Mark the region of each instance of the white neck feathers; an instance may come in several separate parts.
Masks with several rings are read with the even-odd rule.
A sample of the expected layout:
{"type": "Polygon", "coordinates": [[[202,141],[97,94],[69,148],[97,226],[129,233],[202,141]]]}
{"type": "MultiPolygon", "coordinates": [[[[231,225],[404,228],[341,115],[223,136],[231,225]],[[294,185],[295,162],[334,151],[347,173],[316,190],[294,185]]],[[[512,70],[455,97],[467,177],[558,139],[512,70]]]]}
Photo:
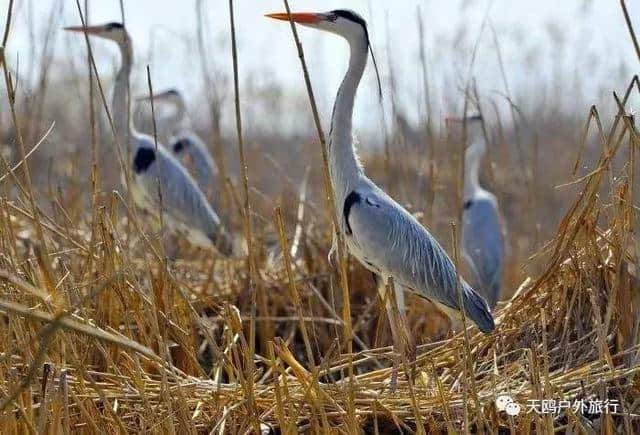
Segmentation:
{"type": "Polygon", "coordinates": [[[129,91],[130,77],[133,61],[133,57],[131,41],[127,36],[123,42],[118,43],[121,55],[121,66],[116,76],[114,90],[112,100],[112,117],[118,141],[121,146],[129,146],[128,140],[129,134],[134,132],[129,115],[129,91]]]}
{"type": "Polygon", "coordinates": [[[482,160],[486,152],[486,143],[483,136],[476,136],[470,146],[466,149],[465,156],[465,179],[464,194],[465,198],[469,198],[475,195],[481,188],[479,182],[479,174],[482,160]]]}
{"type": "Polygon", "coordinates": [[[352,116],[356,92],[366,66],[368,55],[368,42],[363,38],[353,38],[348,39],[350,50],[349,66],[337,94],[333,109],[329,142],[329,158],[331,178],[336,192],[337,207],[341,207],[341,203],[350,192],[362,174],[362,168],[357,156],[353,145],[352,124],[352,116]]]}

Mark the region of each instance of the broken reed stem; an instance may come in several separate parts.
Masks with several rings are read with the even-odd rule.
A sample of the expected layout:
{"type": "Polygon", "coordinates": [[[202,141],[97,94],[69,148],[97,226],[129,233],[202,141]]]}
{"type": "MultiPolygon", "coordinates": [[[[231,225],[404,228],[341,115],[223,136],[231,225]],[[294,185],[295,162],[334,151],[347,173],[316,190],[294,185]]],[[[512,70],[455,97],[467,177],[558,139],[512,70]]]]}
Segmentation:
{"type": "MultiPolygon", "coordinates": [[[[163,206],[163,197],[160,177],[158,176],[156,179],[159,203],[158,208],[158,213],[160,224],[159,243],[160,247],[159,247],[163,261],[165,271],[168,267],[168,260],[165,254],[165,232],[163,206]]],[[[158,151],[157,126],[156,121],[153,89],[149,64],[146,66],[147,82],[149,93],[154,143],[156,154],[158,151]]]]}
{"type": "MultiPolygon", "coordinates": [[[[477,424],[482,423],[483,426],[488,428],[489,426],[486,421],[478,396],[471,356],[470,338],[466,323],[466,317],[461,278],[459,271],[459,250],[457,241],[456,226],[453,221],[451,224],[453,251],[454,251],[454,263],[456,271],[456,289],[462,324],[464,341],[464,365],[465,381],[463,381],[465,393],[468,391],[467,382],[471,385],[471,391],[476,408],[476,415],[480,420],[477,424]]],[[[465,431],[469,432],[469,423],[467,419],[465,422],[465,431]]],[[[465,419],[468,418],[466,402],[464,406],[465,414],[465,419]]]]}
{"type": "MultiPolygon", "coordinates": [[[[46,282],[48,277],[52,277],[52,270],[48,255],[49,253],[42,226],[41,213],[36,203],[31,176],[24,140],[20,123],[18,119],[15,107],[15,91],[14,84],[8,69],[5,54],[5,45],[8,39],[4,39],[4,45],[0,47],[0,60],[2,67],[9,106],[16,137],[19,145],[21,159],[23,163],[23,171],[26,182],[26,192],[22,189],[23,195],[25,192],[33,214],[37,239],[39,244],[39,248],[41,255],[41,271],[43,274],[46,282]]],[[[52,285],[48,285],[47,290],[57,298],[58,293],[56,287],[52,285]]],[[[9,10],[6,26],[6,32],[5,37],[8,38],[8,30],[10,26],[10,12],[9,10]]],[[[12,1],[9,6],[12,7],[12,1]]]]}
{"type": "MultiPolygon", "coordinates": [[[[124,144],[121,143],[115,128],[110,108],[106,98],[103,86],[98,72],[90,42],[89,36],[85,30],[83,33],[91,66],[93,70],[95,78],[101,98],[101,102],[106,114],[110,130],[115,142],[116,153],[121,170],[124,175],[127,192],[127,198],[126,205],[130,212],[130,216],[137,220],[136,210],[131,193],[131,175],[129,170],[129,166],[126,162],[130,161],[130,153],[128,141],[129,137],[129,133],[127,130],[125,137],[128,143],[124,144]],[[125,145],[126,155],[122,149],[122,145],[125,145]]],[[[87,24],[79,0],[75,0],[82,27],[86,30],[87,24]]],[[[131,237],[131,226],[128,221],[127,226],[127,246],[131,237]]],[[[124,26],[124,14],[121,3],[121,13],[124,26]]],[[[129,92],[127,92],[127,97],[129,100],[129,92]]],[[[129,104],[126,109],[129,110],[129,104]]]]}
{"type": "MultiPolygon", "coordinates": [[[[62,306],[51,307],[59,311],[55,314],[51,314],[9,301],[0,300],[0,309],[13,313],[30,320],[45,321],[46,325],[42,327],[38,333],[40,340],[40,346],[38,352],[29,366],[27,373],[15,388],[0,403],[0,416],[8,405],[14,401],[21,392],[28,388],[43,362],[54,335],[59,328],[68,329],[136,351],[163,366],[167,365],[164,360],[159,357],[149,349],[138,343],[126,338],[117,337],[92,325],[79,323],[69,317],[76,309],[82,307],[86,302],[95,298],[106,288],[121,276],[123,272],[119,272],[105,281],[94,290],[81,298],[75,305],[68,310],[63,310],[62,306]]],[[[32,285],[19,281],[15,282],[23,288],[28,288],[32,285]]],[[[38,290],[42,295],[46,291],[38,290]]]]}
{"type": "Polygon", "coordinates": [[[328,150],[317,107],[304,55],[304,51],[297,32],[296,26],[292,18],[288,0],[283,0],[288,15],[291,28],[303,72],[304,79],[321,148],[323,163],[324,186],[333,226],[333,236],[337,249],[337,259],[339,267],[339,273],[342,290],[343,339],[348,356],[348,374],[350,382],[348,406],[347,410],[352,433],[356,431],[355,398],[353,383],[355,381],[354,377],[352,356],[353,350],[351,310],[350,295],[347,274],[347,267],[345,255],[345,246],[338,222],[337,211],[334,190],[329,171],[328,150]]]}
{"type": "MultiPolygon", "coordinates": [[[[256,273],[253,255],[251,220],[251,207],[250,203],[248,170],[243,141],[238,68],[238,58],[233,0],[228,0],[232,48],[233,74],[236,129],[244,195],[243,220],[247,249],[248,288],[252,299],[250,328],[247,361],[247,382],[249,407],[252,423],[256,432],[260,432],[260,428],[253,389],[255,368],[254,362],[256,334],[255,325],[256,306],[258,297],[256,293],[256,273]]],[[[262,309],[266,308],[264,297],[260,297],[262,309]]],[[[267,311],[262,314],[267,315],[267,311]]]]}
{"type": "MultiPolygon", "coordinates": [[[[7,9],[7,15],[5,23],[3,39],[2,37],[2,43],[1,47],[3,48],[6,47],[10,31],[10,27],[12,19],[13,0],[9,0],[9,3],[7,9]]],[[[0,61],[4,62],[4,58],[3,57],[0,61]]]]}
{"type": "Polygon", "coordinates": [[[343,333],[347,348],[347,353],[352,353],[352,325],[351,320],[349,291],[343,239],[338,222],[337,211],[333,186],[330,175],[327,146],[318,111],[304,55],[303,48],[298,35],[295,23],[292,18],[288,0],[283,0],[288,15],[293,36],[302,68],[306,87],[318,136],[320,140],[324,172],[323,170],[325,191],[330,211],[330,216],[334,229],[334,236],[337,247],[338,262],[340,269],[340,277],[343,295],[343,333]]]}
{"type": "Polygon", "coordinates": [[[302,311],[302,305],[299,293],[295,281],[292,270],[288,244],[285,233],[284,225],[281,208],[277,206],[274,210],[274,223],[277,229],[288,281],[290,294],[298,316],[300,330],[302,334],[306,352],[309,363],[314,370],[316,366],[311,344],[304,319],[304,315],[302,311]]]}
{"type": "MultiPolygon", "coordinates": [[[[208,68],[211,62],[207,53],[204,34],[205,30],[205,22],[207,15],[203,8],[204,0],[196,0],[195,5],[197,50],[203,82],[207,91],[207,101],[209,109],[210,123],[210,132],[209,136],[213,145],[213,153],[219,173],[219,178],[223,183],[228,177],[228,169],[225,157],[225,147],[223,146],[220,128],[221,107],[221,99],[215,82],[211,77],[208,68]]],[[[220,211],[231,209],[233,204],[230,192],[225,183],[224,188],[219,189],[220,199],[220,211]]],[[[210,186],[207,186],[210,192],[210,186]]]]}
{"type": "Polygon", "coordinates": [[[627,9],[625,0],[620,0],[621,7],[623,12],[628,30],[634,46],[635,51],[639,61],[640,61],[640,47],[638,43],[629,14],[627,9]]]}
{"type": "MultiPolygon", "coordinates": [[[[302,303],[295,281],[291,265],[291,261],[288,243],[286,237],[281,209],[280,207],[276,207],[274,211],[274,222],[278,230],[280,243],[286,270],[290,293],[297,312],[300,330],[302,334],[307,356],[312,372],[312,383],[311,388],[319,391],[320,387],[317,378],[317,369],[308,333],[304,319],[304,314],[302,310],[302,303]]],[[[324,408],[321,404],[319,407],[322,421],[326,431],[330,428],[324,408]]]]}

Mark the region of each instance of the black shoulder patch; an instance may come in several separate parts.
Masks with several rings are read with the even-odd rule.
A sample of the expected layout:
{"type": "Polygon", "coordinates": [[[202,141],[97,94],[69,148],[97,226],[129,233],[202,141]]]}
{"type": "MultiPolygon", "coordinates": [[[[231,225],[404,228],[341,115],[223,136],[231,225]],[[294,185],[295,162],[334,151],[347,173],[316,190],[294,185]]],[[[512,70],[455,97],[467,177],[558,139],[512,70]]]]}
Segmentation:
{"type": "Polygon", "coordinates": [[[142,147],[137,150],[134,160],[134,171],[138,174],[147,170],[151,164],[155,161],[156,158],[154,149],[142,147]]]}
{"type": "Polygon", "coordinates": [[[184,139],[179,139],[181,140],[177,140],[172,146],[174,153],[179,153],[183,151],[186,147],[188,145],[186,140],[184,139]]]}
{"type": "Polygon", "coordinates": [[[343,208],[343,213],[346,225],[347,234],[350,235],[352,234],[352,230],[349,221],[349,216],[351,209],[353,205],[360,202],[362,198],[358,192],[353,191],[346,197],[343,208]]]}
{"type": "Polygon", "coordinates": [[[463,205],[463,209],[466,210],[470,208],[473,202],[472,200],[466,200],[463,205]]]}

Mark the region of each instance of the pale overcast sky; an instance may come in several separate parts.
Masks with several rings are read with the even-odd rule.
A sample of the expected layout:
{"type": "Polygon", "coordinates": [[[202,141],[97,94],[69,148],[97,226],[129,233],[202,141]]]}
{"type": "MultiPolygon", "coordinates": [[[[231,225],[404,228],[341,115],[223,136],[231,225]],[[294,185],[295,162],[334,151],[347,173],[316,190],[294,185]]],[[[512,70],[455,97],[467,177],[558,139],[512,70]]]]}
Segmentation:
{"type": "MultiPolygon", "coordinates": [[[[525,95],[543,83],[550,89],[552,75],[559,71],[569,85],[578,77],[583,89],[582,96],[586,105],[596,102],[637,71],[638,61],[628,36],[619,2],[608,0],[546,0],[528,1],[494,0],[487,12],[501,46],[506,73],[514,95],[525,95]]],[[[416,16],[419,4],[424,21],[434,104],[440,110],[452,101],[461,101],[456,87],[466,78],[473,43],[477,38],[490,2],[478,0],[438,1],[398,0],[394,1],[358,0],[291,0],[292,10],[324,11],[348,6],[368,19],[375,51],[382,70],[384,92],[389,93],[388,67],[390,58],[397,80],[397,90],[412,119],[416,119],[421,110],[423,90],[418,59],[419,42],[416,16]]],[[[202,110],[192,104],[201,95],[201,72],[195,45],[196,22],[195,1],[124,0],[126,24],[134,42],[137,63],[134,70],[140,84],[149,62],[155,89],[177,87],[191,98],[191,112],[202,110]]],[[[281,0],[238,0],[236,8],[242,85],[254,89],[269,83],[279,84],[290,95],[304,94],[304,85],[289,26],[263,17],[265,13],[284,10],[281,0]]],[[[335,36],[305,29],[300,32],[322,110],[326,116],[346,65],[348,52],[345,43],[335,36]]],[[[36,40],[42,43],[49,12],[54,4],[62,5],[61,25],[74,25],[80,22],[74,0],[17,0],[9,50],[10,57],[19,56],[21,67],[29,64],[29,28],[33,29],[36,40]]],[[[227,0],[206,1],[208,55],[218,70],[231,74],[227,0]]],[[[474,72],[482,93],[503,89],[491,28],[487,26],[481,35],[474,72]]],[[[356,127],[365,128],[378,122],[375,84],[371,62],[356,106],[356,127]]],[[[119,0],[89,0],[91,22],[120,21],[119,0]]],[[[82,56],[84,40],[60,31],[55,33],[56,57],[65,66],[65,50],[71,47],[76,56],[82,56]]],[[[117,52],[109,42],[94,41],[96,56],[104,73],[109,73],[117,52]]],[[[637,27],[640,31],[640,1],[627,2],[637,27]]],[[[0,0],[0,12],[3,22],[8,0],[0,0]]],[[[568,108],[576,102],[566,101],[568,108]]]]}

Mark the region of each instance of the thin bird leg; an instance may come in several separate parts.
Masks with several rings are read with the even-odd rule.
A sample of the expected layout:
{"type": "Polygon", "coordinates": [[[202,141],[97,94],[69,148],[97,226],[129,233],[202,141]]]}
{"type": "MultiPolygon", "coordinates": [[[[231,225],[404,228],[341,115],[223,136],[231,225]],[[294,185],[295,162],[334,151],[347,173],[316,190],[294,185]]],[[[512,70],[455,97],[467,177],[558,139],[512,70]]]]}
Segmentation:
{"type": "Polygon", "coordinates": [[[387,291],[387,279],[383,279],[377,274],[373,273],[374,282],[376,283],[377,289],[380,296],[382,302],[384,303],[391,330],[393,345],[393,349],[398,352],[402,347],[398,344],[401,343],[400,336],[398,335],[398,331],[395,319],[393,307],[390,296],[387,291]]]}
{"type": "Polygon", "coordinates": [[[391,298],[395,297],[390,294],[389,289],[393,284],[391,280],[387,279],[377,280],[378,286],[378,291],[386,309],[386,311],[390,326],[393,344],[393,349],[396,355],[393,358],[393,365],[391,373],[391,391],[395,391],[397,384],[398,366],[404,352],[404,341],[399,333],[398,326],[398,317],[391,298]]]}
{"type": "Polygon", "coordinates": [[[405,300],[404,288],[397,284],[395,282],[393,287],[397,311],[395,311],[398,315],[398,322],[399,332],[402,334],[404,350],[409,358],[409,361],[415,362],[417,349],[414,337],[410,333],[405,300]]]}

